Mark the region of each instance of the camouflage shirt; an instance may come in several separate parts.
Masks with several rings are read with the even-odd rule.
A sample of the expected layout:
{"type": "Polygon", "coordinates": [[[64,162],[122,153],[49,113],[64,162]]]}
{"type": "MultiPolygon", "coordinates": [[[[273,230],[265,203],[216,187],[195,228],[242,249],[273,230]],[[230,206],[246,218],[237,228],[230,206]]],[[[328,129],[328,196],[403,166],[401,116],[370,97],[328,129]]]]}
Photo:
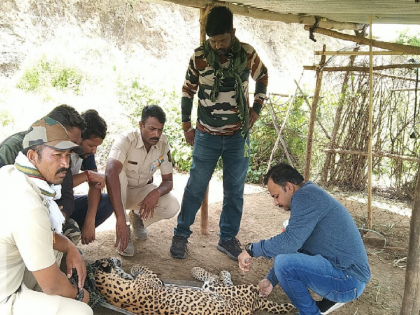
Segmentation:
{"type": "MultiPolygon", "coordinates": [[[[204,48],[201,46],[195,50],[190,60],[184,84],[182,90],[182,98],[181,102],[182,110],[182,126],[184,130],[188,130],[191,126],[191,114],[194,95],[198,91],[197,128],[203,131],[216,135],[230,135],[239,131],[241,127],[241,121],[235,98],[234,78],[222,79],[221,84],[216,102],[212,102],[209,96],[213,87],[214,81],[214,69],[207,61],[204,56],[204,48]]],[[[266,94],[268,79],[268,73],[266,68],[253,47],[242,42],[241,44],[247,54],[248,62],[245,69],[241,74],[241,78],[248,108],[250,107],[249,100],[249,75],[256,81],[253,108],[256,113],[260,113],[266,94]]],[[[225,56],[220,56],[220,62],[223,67],[227,67],[231,61],[225,56]]]]}

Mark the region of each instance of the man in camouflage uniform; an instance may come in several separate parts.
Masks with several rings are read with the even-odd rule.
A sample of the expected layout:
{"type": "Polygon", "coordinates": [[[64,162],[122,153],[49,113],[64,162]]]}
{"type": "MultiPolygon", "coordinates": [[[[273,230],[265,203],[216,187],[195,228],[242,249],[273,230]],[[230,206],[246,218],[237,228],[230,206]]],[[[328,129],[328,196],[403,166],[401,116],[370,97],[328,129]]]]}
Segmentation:
{"type": "Polygon", "coordinates": [[[182,126],[187,143],[193,146],[193,157],[189,180],[185,188],[177,226],[174,230],[174,234],[170,251],[174,258],[185,258],[187,240],[191,233],[190,226],[192,225],[219,157],[223,159],[224,198],[222,212],[220,218],[220,238],[217,248],[235,261],[241,252],[240,244],[236,237],[239,230],[243,205],[243,193],[249,159],[249,131],[259,116],[266,93],[268,78],[267,70],[252,46],[240,42],[235,36],[233,25],[233,15],[227,7],[214,7],[208,14],[206,25],[206,32],[209,37],[194,53],[190,61],[183,87],[182,108],[182,126]],[[191,114],[194,95],[198,91],[198,117],[195,130],[191,124],[191,114]],[[249,78],[250,74],[256,82],[253,106],[249,106],[249,78]]]}

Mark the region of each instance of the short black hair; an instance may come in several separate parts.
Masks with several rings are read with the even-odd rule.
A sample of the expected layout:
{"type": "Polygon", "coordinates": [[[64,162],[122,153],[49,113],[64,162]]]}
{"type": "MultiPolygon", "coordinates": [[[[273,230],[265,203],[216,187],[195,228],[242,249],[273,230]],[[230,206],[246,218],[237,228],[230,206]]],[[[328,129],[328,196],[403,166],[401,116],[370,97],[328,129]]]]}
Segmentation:
{"type": "Polygon", "coordinates": [[[45,146],[45,144],[37,144],[35,145],[34,145],[24,149],[22,149],[22,154],[26,156],[27,156],[28,151],[32,150],[36,152],[38,156],[38,162],[40,162],[42,158],[42,152],[45,146]]]}
{"type": "Polygon", "coordinates": [[[74,127],[78,128],[83,131],[86,127],[86,123],[79,113],[72,107],[66,104],[62,104],[54,108],[51,112],[45,115],[57,121],[63,125],[67,130],[74,127]]]}
{"type": "Polygon", "coordinates": [[[210,10],[207,16],[206,25],[205,27],[206,33],[209,37],[213,36],[220,35],[227,33],[232,33],[233,27],[233,15],[229,8],[222,6],[216,6],[210,10]]]}
{"type": "Polygon", "coordinates": [[[271,168],[264,177],[264,183],[266,186],[270,178],[274,183],[284,188],[285,188],[286,182],[289,182],[296,185],[300,185],[304,180],[303,176],[293,167],[285,163],[279,163],[271,168]]]}
{"type": "Polygon", "coordinates": [[[106,134],[107,130],[107,125],[105,121],[102,117],[100,117],[97,111],[92,109],[91,109],[82,113],[82,117],[86,123],[86,128],[82,133],[82,138],[83,140],[92,138],[93,137],[97,137],[103,139],[105,139],[106,134]]]}
{"type": "Polygon", "coordinates": [[[147,118],[152,117],[156,118],[161,124],[165,124],[166,120],[166,115],[162,108],[160,106],[156,105],[145,105],[142,111],[141,120],[143,126],[146,122],[147,118]]]}

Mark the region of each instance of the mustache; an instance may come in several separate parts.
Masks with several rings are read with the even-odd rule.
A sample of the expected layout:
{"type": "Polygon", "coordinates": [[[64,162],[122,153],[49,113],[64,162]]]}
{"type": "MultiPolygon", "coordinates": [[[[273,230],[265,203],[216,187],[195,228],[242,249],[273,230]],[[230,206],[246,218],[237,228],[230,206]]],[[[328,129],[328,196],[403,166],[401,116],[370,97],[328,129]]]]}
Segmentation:
{"type": "Polygon", "coordinates": [[[150,140],[154,140],[159,141],[160,138],[154,137],[152,138],[150,138],[150,140]]]}
{"type": "Polygon", "coordinates": [[[56,172],[55,176],[56,175],[62,172],[67,172],[68,170],[68,168],[61,168],[56,172]]]}

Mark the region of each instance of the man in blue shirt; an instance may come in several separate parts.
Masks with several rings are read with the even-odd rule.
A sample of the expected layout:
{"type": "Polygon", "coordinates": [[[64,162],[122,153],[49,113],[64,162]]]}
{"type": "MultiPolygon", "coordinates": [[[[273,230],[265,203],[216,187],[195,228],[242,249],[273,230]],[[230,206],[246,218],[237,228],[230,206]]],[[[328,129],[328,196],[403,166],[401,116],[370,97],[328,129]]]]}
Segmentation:
{"type": "Polygon", "coordinates": [[[274,258],[274,265],[265,279],[261,280],[259,284],[259,289],[262,296],[267,297],[272,291],[274,287],[278,282],[292,302],[302,315],[309,315],[328,314],[342,305],[359,297],[371,276],[367,255],[361,236],[351,216],[344,206],[331,196],[324,190],[312,182],[305,182],[301,174],[294,168],[284,163],[280,163],[269,170],[264,179],[265,184],[274,200],[274,204],[290,212],[289,223],[285,231],[269,239],[247,244],[238,258],[240,269],[245,272],[250,270],[252,257],[274,258]],[[308,289],[323,297],[322,301],[315,302],[308,289]]]}
{"type": "MultiPolygon", "coordinates": [[[[84,151],[82,155],[72,154],[71,161],[71,171],[73,175],[73,187],[76,187],[84,182],[88,182],[89,188],[87,195],[74,195],[74,211],[70,216],[77,224],[80,227],[82,244],[89,244],[95,240],[95,228],[104,222],[113,212],[113,208],[107,194],[100,193],[105,186],[105,174],[98,172],[97,166],[95,160],[95,155],[98,146],[102,144],[107,132],[107,125],[104,119],[100,116],[96,110],[91,109],[82,113],[81,116],[86,123],[86,128],[81,134],[82,139],[81,146],[84,151]]],[[[75,231],[78,227],[73,227],[75,231]]]]}

